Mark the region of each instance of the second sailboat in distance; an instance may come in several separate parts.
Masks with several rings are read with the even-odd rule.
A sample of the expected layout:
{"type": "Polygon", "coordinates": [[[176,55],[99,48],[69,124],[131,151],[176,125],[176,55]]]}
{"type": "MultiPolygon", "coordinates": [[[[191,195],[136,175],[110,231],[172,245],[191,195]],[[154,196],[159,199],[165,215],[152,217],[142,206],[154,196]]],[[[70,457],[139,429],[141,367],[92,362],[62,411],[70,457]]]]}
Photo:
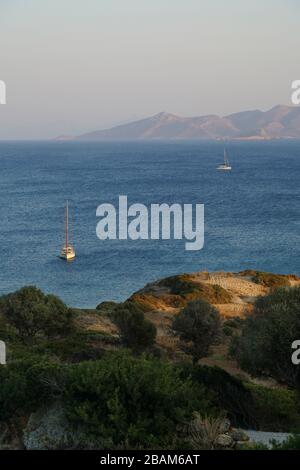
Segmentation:
{"type": "Polygon", "coordinates": [[[217,168],[219,170],[223,170],[227,171],[232,169],[231,164],[230,166],[226,150],[224,147],[224,163],[219,165],[217,168]]]}
{"type": "Polygon", "coordinates": [[[67,261],[71,261],[75,259],[75,252],[74,247],[69,244],[69,213],[68,202],[67,200],[66,207],[66,215],[65,236],[65,242],[64,246],[63,246],[60,254],[60,258],[65,260],[67,261]]]}

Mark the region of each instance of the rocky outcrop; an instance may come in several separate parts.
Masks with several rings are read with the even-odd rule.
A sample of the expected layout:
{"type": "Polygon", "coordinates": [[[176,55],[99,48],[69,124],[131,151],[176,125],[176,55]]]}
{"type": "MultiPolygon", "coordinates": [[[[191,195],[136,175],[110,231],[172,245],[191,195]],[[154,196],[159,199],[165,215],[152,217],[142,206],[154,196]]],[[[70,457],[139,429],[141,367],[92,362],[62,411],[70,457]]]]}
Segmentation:
{"type": "Polygon", "coordinates": [[[220,272],[199,272],[168,277],[148,284],[143,288],[132,295],[129,300],[139,303],[145,312],[156,311],[167,312],[174,315],[190,301],[200,299],[205,300],[214,305],[224,318],[239,316],[245,316],[251,309],[257,297],[266,295],[274,287],[300,285],[300,280],[297,276],[291,275],[281,275],[251,270],[238,273],[220,272]]]}
{"type": "MultiPolygon", "coordinates": [[[[91,447],[91,443],[87,442],[87,438],[81,429],[71,427],[66,417],[63,407],[59,402],[55,402],[49,407],[40,409],[36,412],[31,414],[30,418],[24,431],[23,439],[24,445],[27,450],[49,450],[80,449],[84,448],[87,449],[91,447]]],[[[96,444],[93,441],[93,446],[96,444]]]]}
{"type": "Polygon", "coordinates": [[[243,430],[232,428],[229,420],[223,416],[215,417],[204,417],[195,411],[194,418],[187,428],[187,442],[195,449],[217,450],[218,449],[234,449],[239,445],[249,440],[249,438],[243,430]]]}
{"type": "Polygon", "coordinates": [[[140,304],[144,311],[157,310],[177,312],[178,308],[183,308],[189,301],[202,299],[212,304],[227,304],[232,302],[232,296],[230,292],[219,284],[211,282],[211,274],[203,272],[201,273],[185,274],[177,275],[165,278],[147,285],[142,289],[131,296],[129,300],[135,301],[140,304]]]}
{"type": "Polygon", "coordinates": [[[0,451],[5,450],[19,450],[23,449],[23,444],[18,432],[15,428],[14,426],[10,426],[6,423],[2,422],[0,422],[0,451]]]}

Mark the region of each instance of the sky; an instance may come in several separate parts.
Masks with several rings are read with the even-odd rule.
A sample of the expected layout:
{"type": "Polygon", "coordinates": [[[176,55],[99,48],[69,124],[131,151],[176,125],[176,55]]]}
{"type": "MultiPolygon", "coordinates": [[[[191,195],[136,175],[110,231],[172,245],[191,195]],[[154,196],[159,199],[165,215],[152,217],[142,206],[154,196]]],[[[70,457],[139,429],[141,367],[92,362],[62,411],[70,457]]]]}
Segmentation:
{"type": "Polygon", "coordinates": [[[73,135],[104,128],[142,118],[164,111],[184,116],[195,116],[213,113],[223,115],[247,109],[268,109],[277,104],[291,104],[291,81],[300,78],[299,62],[300,42],[299,16],[300,8],[299,0],[57,0],[0,0],[0,80],[5,81],[7,89],[7,105],[0,105],[0,139],[49,139],[61,134],[73,135]]]}

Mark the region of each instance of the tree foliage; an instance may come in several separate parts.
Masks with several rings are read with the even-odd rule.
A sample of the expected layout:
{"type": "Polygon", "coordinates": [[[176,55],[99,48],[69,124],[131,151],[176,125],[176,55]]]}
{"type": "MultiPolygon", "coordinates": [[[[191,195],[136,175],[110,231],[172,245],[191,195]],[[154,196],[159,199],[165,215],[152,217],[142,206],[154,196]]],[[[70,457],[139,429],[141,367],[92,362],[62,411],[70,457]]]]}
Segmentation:
{"type": "Polygon", "coordinates": [[[0,298],[0,311],[7,321],[16,331],[19,337],[24,341],[39,335],[49,337],[66,334],[71,331],[73,324],[73,311],[69,308],[58,298],[53,295],[46,295],[40,290],[33,286],[27,286],[11,294],[5,295],[0,298]]]}
{"type": "Polygon", "coordinates": [[[280,288],[274,291],[267,296],[259,298],[255,304],[253,313],[247,317],[243,325],[240,337],[235,337],[233,346],[231,349],[240,366],[249,372],[255,375],[263,375],[270,376],[281,382],[284,382],[292,386],[295,385],[298,370],[296,366],[292,364],[291,358],[292,352],[291,346],[294,340],[300,338],[300,287],[294,287],[292,288],[280,288]]]}
{"type": "Polygon", "coordinates": [[[87,432],[97,439],[101,438],[111,448],[122,443],[146,447],[166,445],[171,442],[176,433],[176,425],[181,424],[190,417],[194,410],[209,412],[210,405],[205,396],[205,391],[202,386],[193,384],[188,378],[184,380],[180,378],[179,371],[173,365],[162,362],[156,359],[141,356],[137,358],[123,352],[108,354],[100,361],[82,363],[71,368],[68,381],[66,386],[65,397],[67,416],[76,425],[84,426],[87,432]]]}
{"type": "Polygon", "coordinates": [[[0,420],[5,420],[19,416],[23,416],[33,411],[46,404],[57,396],[63,388],[63,379],[62,368],[59,363],[46,357],[31,355],[29,353],[25,359],[16,361],[4,367],[0,367],[0,420]]]}
{"type": "Polygon", "coordinates": [[[224,370],[218,367],[211,367],[200,365],[184,364],[181,366],[181,377],[184,378],[190,377],[193,383],[196,383],[206,387],[209,392],[210,399],[217,409],[226,413],[232,425],[236,426],[251,427],[256,426],[257,422],[254,410],[254,401],[251,393],[240,379],[231,375],[224,370]]]}
{"type": "Polygon", "coordinates": [[[220,336],[221,325],[219,312],[211,305],[207,302],[203,300],[191,301],[174,319],[172,326],[173,330],[178,334],[182,342],[181,346],[184,351],[192,355],[194,364],[200,359],[208,355],[213,344],[216,344],[220,336]]]}
{"type": "Polygon", "coordinates": [[[137,352],[140,352],[152,346],[154,343],[156,335],[156,328],[152,323],[145,319],[144,313],[139,306],[134,303],[129,301],[117,306],[112,312],[111,317],[119,330],[122,343],[127,347],[132,349],[137,352]]]}

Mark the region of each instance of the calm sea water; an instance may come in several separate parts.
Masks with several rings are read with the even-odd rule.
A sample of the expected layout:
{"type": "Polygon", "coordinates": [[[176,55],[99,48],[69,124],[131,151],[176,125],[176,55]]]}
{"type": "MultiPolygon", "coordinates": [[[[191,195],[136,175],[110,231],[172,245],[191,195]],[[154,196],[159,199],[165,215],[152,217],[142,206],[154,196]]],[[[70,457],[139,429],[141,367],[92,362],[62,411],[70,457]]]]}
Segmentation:
{"type": "Polygon", "coordinates": [[[93,307],[103,300],[122,300],[148,282],[167,275],[206,269],[235,271],[252,268],[276,272],[300,274],[299,260],[300,246],[300,142],[276,142],[246,143],[232,143],[228,147],[233,170],[227,173],[216,172],[216,165],[222,161],[222,143],[0,143],[0,193],[1,197],[0,216],[0,293],[7,293],[28,284],[36,285],[47,292],[55,293],[71,306],[93,307]],[[117,203],[119,194],[128,195],[129,203],[205,203],[205,246],[201,251],[187,252],[184,248],[184,241],[101,241],[96,237],[96,207],[103,202],[117,203]],[[73,263],[65,263],[58,258],[63,238],[64,208],[65,199],[69,199],[73,215],[74,239],[77,257],[73,263]]]}

